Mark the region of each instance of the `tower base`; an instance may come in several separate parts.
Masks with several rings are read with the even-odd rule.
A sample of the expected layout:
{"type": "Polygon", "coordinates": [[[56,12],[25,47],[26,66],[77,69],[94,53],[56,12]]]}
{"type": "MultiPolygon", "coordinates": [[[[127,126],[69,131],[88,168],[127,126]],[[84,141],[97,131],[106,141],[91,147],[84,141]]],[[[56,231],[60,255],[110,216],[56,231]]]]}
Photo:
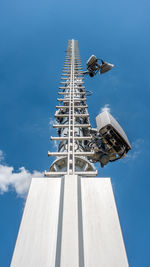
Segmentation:
{"type": "Polygon", "coordinates": [[[30,188],[25,207],[12,260],[11,267],[71,267],[127,267],[128,263],[124,245],[116,207],[112,189],[110,178],[84,178],[74,175],[67,175],[63,178],[44,178],[32,179],[30,188]]]}

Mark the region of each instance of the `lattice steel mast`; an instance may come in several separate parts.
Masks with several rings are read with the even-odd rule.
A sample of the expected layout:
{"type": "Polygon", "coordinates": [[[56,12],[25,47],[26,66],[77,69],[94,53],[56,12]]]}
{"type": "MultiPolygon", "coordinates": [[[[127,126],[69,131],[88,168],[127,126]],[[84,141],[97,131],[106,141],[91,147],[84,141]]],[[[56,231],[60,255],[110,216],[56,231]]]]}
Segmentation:
{"type": "Polygon", "coordinates": [[[58,152],[48,152],[48,156],[56,156],[57,158],[50,167],[49,172],[45,172],[45,176],[55,176],[68,174],[76,174],[84,176],[94,176],[98,173],[94,169],[92,163],[88,160],[87,156],[91,156],[95,153],[91,151],[86,151],[86,145],[88,141],[92,139],[92,137],[89,130],[91,127],[89,119],[88,108],[86,104],[86,91],[83,85],[82,67],[78,45],[78,41],[73,40],[69,40],[68,43],[64,65],[64,67],[61,79],[61,85],[59,95],[64,97],[56,99],[62,104],[56,106],[57,110],[55,114],[56,119],[58,124],[53,125],[54,128],[58,128],[58,133],[59,137],[51,137],[51,140],[59,140],[60,142],[58,152]]]}

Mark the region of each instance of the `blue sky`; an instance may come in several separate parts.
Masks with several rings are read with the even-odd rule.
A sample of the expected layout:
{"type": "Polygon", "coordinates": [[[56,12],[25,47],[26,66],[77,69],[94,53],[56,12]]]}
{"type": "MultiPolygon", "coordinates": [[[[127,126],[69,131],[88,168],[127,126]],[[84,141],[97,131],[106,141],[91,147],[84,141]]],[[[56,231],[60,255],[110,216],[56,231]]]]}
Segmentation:
{"type": "Polygon", "coordinates": [[[137,1],[121,1],[117,0],[93,1],[78,1],[18,0],[1,0],[0,5],[0,120],[0,212],[1,216],[0,223],[0,266],[5,267],[9,266],[13,251],[25,201],[25,194],[28,189],[31,177],[39,175],[49,168],[51,160],[47,156],[47,151],[55,149],[54,145],[49,140],[49,136],[56,134],[50,123],[53,118],[55,111],[57,93],[64,59],[67,39],[78,39],[83,66],[84,66],[88,57],[93,54],[115,64],[115,68],[107,74],[102,76],[97,75],[94,79],[85,78],[86,89],[94,92],[88,99],[91,126],[96,127],[95,118],[104,106],[108,105],[112,114],[120,123],[127,134],[132,145],[132,149],[127,158],[106,166],[101,170],[98,165],[100,177],[111,177],[129,262],[131,267],[150,267],[149,253],[150,243],[150,199],[149,158],[150,145],[149,141],[150,129],[149,123],[150,109],[150,78],[149,69],[150,55],[149,51],[150,43],[150,18],[149,14],[150,4],[149,0],[137,1]]]}

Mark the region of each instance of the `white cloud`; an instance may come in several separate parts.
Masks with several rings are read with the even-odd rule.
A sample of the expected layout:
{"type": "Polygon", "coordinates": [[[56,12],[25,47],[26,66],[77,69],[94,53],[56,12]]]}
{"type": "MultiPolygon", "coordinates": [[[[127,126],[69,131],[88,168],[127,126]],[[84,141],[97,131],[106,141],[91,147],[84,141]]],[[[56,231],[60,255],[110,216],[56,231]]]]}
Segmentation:
{"type": "Polygon", "coordinates": [[[54,123],[55,125],[56,123],[56,119],[51,117],[49,119],[49,126],[52,127],[54,123]]]}
{"type": "Polygon", "coordinates": [[[131,144],[131,151],[129,151],[126,157],[124,162],[130,160],[134,160],[140,155],[142,150],[142,146],[144,142],[144,140],[140,138],[138,139],[134,142],[131,144]]]}
{"type": "MultiPolygon", "coordinates": [[[[51,132],[52,134],[52,129],[51,129],[53,125],[53,124],[57,124],[57,122],[55,118],[50,117],[49,122],[49,124],[51,132]]],[[[52,148],[54,151],[58,151],[58,144],[56,140],[53,140],[52,143],[52,148]]],[[[54,131],[56,131],[55,129],[54,131]]]]}
{"type": "MultiPolygon", "coordinates": [[[[23,167],[19,168],[19,172],[14,172],[14,167],[1,164],[0,165],[0,194],[2,194],[11,190],[15,190],[18,196],[23,198],[26,197],[31,181],[32,178],[35,177],[43,177],[43,173],[37,171],[33,171],[33,173],[30,172],[23,167]]],[[[2,160],[4,159],[3,152],[4,151],[0,150],[0,159],[2,160]]]]}
{"type": "Polygon", "coordinates": [[[25,197],[28,191],[32,177],[42,177],[43,175],[44,174],[37,171],[33,171],[33,173],[31,173],[23,167],[19,168],[19,172],[14,172],[14,168],[9,166],[4,165],[0,165],[0,192],[1,194],[7,192],[12,189],[16,191],[17,195],[21,197],[25,197]]]}
{"type": "Polygon", "coordinates": [[[110,112],[110,105],[109,104],[105,104],[104,107],[102,107],[100,112],[102,112],[106,111],[110,112]]]}
{"type": "Polygon", "coordinates": [[[55,151],[58,151],[58,144],[56,140],[53,141],[53,146],[55,151]]]}
{"type": "Polygon", "coordinates": [[[2,150],[0,150],[0,162],[4,160],[4,154],[2,150]]]}

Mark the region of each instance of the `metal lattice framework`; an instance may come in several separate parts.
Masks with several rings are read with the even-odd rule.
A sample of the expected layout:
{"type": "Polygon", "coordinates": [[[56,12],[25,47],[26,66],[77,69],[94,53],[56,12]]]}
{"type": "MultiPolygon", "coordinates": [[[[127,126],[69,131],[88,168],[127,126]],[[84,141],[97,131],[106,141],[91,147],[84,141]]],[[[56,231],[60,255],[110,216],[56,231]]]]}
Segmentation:
{"type": "Polygon", "coordinates": [[[67,48],[63,71],[62,70],[61,85],[59,88],[60,92],[58,94],[62,96],[62,98],[57,98],[60,104],[56,106],[57,110],[55,114],[56,120],[58,124],[54,124],[53,127],[58,129],[58,137],[51,137],[51,140],[55,140],[60,141],[58,149],[58,152],[48,152],[48,156],[53,156],[57,157],[55,161],[52,164],[48,172],[45,172],[45,176],[49,177],[68,174],[69,175],[77,174],[84,176],[93,176],[97,175],[97,171],[94,170],[93,164],[89,161],[88,157],[92,156],[94,152],[90,151],[86,151],[85,148],[89,139],[90,141],[92,137],[89,130],[91,127],[89,119],[88,108],[86,101],[86,91],[84,86],[82,71],[82,67],[78,45],[78,41],[74,40],[69,40],[67,48]]]}

